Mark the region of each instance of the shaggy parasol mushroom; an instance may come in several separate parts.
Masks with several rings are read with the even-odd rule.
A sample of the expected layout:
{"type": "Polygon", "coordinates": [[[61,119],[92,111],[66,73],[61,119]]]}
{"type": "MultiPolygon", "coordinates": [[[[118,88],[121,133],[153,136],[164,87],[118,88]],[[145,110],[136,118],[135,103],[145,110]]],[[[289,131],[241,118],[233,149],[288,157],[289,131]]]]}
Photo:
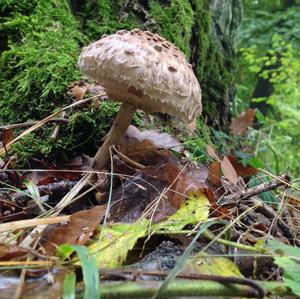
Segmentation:
{"type": "Polygon", "coordinates": [[[136,109],[141,109],[148,113],[159,112],[166,113],[180,118],[186,121],[192,121],[197,114],[201,113],[201,89],[190,65],[181,51],[168,41],[156,34],[135,29],[131,31],[122,30],[114,34],[106,36],[84,48],[80,56],[79,64],[82,74],[102,85],[110,99],[121,101],[122,103],[112,127],[106,136],[103,144],[95,155],[94,164],[94,169],[101,169],[108,163],[109,153],[109,147],[120,142],[132,120],[136,109]]]}

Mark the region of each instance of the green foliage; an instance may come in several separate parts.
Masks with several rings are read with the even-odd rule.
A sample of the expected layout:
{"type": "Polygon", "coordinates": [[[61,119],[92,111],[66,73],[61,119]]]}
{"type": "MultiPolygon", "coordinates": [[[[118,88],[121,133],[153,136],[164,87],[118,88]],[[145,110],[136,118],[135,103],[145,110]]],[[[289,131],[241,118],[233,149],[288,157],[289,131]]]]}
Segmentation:
{"type": "Polygon", "coordinates": [[[254,10],[255,4],[250,5],[248,0],[250,10],[246,11],[247,17],[243,25],[241,35],[240,61],[238,101],[238,107],[234,112],[239,113],[247,107],[247,101],[264,102],[270,107],[266,116],[257,111],[257,118],[262,126],[259,130],[252,130],[251,139],[255,148],[255,155],[265,162],[265,167],[276,173],[288,171],[293,175],[297,176],[300,172],[300,151],[299,147],[300,133],[299,129],[300,117],[299,107],[300,99],[300,57],[299,53],[300,45],[300,29],[297,25],[300,17],[300,7],[296,5],[285,10],[278,9],[274,10],[275,6],[268,6],[263,0],[266,10],[254,10]],[[251,99],[256,80],[260,76],[272,85],[273,91],[269,97],[251,99]]]}
{"type": "Polygon", "coordinates": [[[66,104],[62,94],[70,82],[80,77],[76,66],[80,48],[79,43],[84,38],[78,29],[78,23],[71,14],[67,1],[54,2],[49,0],[44,1],[33,1],[27,6],[28,1],[2,1],[0,20],[0,33],[6,41],[0,59],[0,66],[2,71],[0,75],[0,116],[1,122],[16,122],[31,119],[42,119],[58,106],[66,104]]]}
{"type": "Polygon", "coordinates": [[[90,252],[88,248],[84,246],[75,245],[71,245],[65,244],[58,247],[59,252],[63,255],[67,252],[75,251],[79,259],[82,269],[84,285],[85,285],[84,295],[83,297],[84,299],[95,298],[100,298],[100,282],[99,275],[96,263],[96,259],[94,255],[90,252]]]}
{"type": "Polygon", "coordinates": [[[269,240],[267,247],[273,251],[275,263],[284,270],[283,279],[286,285],[292,290],[294,294],[300,296],[300,263],[299,265],[300,259],[300,249],[292,246],[287,245],[276,240],[269,240]]]}
{"type": "Polygon", "coordinates": [[[298,127],[300,122],[300,78],[300,58],[299,53],[291,43],[287,44],[280,35],[274,35],[273,37],[271,50],[268,50],[264,56],[258,56],[255,46],[247,49],[242,49],[245,61],[248,63],[249,71],[256,73],[260,71],[262,64],[269,65],[280,65],[275,68],[266,69],[260,72],[260,76],[268,80],[272,83],[274,90],[270,97],[261,99],[255,99],[256,101],[263,100],[267,102],[274,110],[265,117],[259,115],[261,121],[264,125],[263,129],[253,132],[254,139],[260,145],[257,149],[257,153],[263,160],[267,161],[267,166],[276,173],[289,170],[295,174],[300,172],[300,166],[298,162],[300,158],[300,151],[298,143],[300,139],[300,132],[298,127]]]}

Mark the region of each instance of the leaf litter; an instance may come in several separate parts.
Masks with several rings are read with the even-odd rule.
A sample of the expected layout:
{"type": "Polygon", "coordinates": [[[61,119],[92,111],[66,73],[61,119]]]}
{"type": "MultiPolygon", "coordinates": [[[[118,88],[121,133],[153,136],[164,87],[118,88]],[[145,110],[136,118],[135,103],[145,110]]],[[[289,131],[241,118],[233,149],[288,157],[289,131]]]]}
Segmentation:
{"type": "MultiPolygon", "coordinates": [[[[171,242],[183,252],[200,224],[225,218],[228,223],[237,218],[224,240],[219,237],[226,226],[217,223],[211,226],[209,235],[204,234],[197,242],[193,254],[213,240],[214,246],[210,247],[209,254],[215,256],[230,255],[229,247],[242,248],[235,252],[249,254],[249,248],[256,252],[255,244],[271,235],[279,243],[278,248],[282,244],[299,245],[299,241],[296,237],[298,222],[294,219],[292,227],[284,224],[292,212],[295,217],[295,210],[291,206],[282,206],[283,210],[279,211],[278,206],[270,206],[257,197],[259,185],[248,189],[255,193],[243,201],[243,195],[248,190],[247,186],[259,173],[257,169],[240,163],[235,156],[219,156],[210,144],[207,148],[207,152],[212,161],[205,165],[191,165],[183,164],[181,159],[175,156],[170,149],[182,154],[182,147],[176,139],[167,134],[153,131],[139,131],[136,127],[131,127],[120,145],[116,147],[113,153],[113,189],[109,191],[110,176],[108,171],[100,175],[95,174],[91,176],[90,186],[86,186],[77,200],[62,210],[62,214],[70,214],[67,223],[48,225],[42,234],[37,237],[34,248],[29,250],[19,245],[30,231],[19,229],[0,234],[0,263],[17,261],[25,265],[28,258],[38,261],[43,257],[56,258],[60,257],[61,261],[79,265],[74,249],[63,248],[64,244],[69,244],[74,246],[85,245],[94,257],[98,267],[102,269],[119,269],[127,264],[127,270],[135,271],[137,267],[145,268],[142,261],[147,259],[147,254],[154,252],[159,244],[151,246],[158,240],[171,242]],[[128,264],[137,251],[134,261],[140,261],[139,266],[128,264]],[[101,223],[108,208],[108,218],[106,224],[101,223]],[[278,212],[283,216],[280,221],[276,221],[278,212]],[[255,203],[258,207],[255,212],[251,208],[255,203]],[[242,212],[246,215],[239,219],[242,212]],[[248,250],[242,250],[245,245],[248,250]]],[[[2,221],[9,223],[25,220],[30,221],[31,214],[23,212],[32,210],[30,203],[30,193],[40,200],[45,202],[42,207],[49,212],[72,187],[89,162],[79,157],[64,168],[43,164],[40,170],[33,170],[23,174],[24,178],[18,183],[9,177],[2,187],[0,200],[2,221]],[[25,176],[27,181],[34,180],[32,184],[25,183],[25,176]],[[9,184],[15,188],[4,188],[9,184]]],[[[181,274],[191,278],[195,275],[206,274],[217,276],[225,275],[224,269],[228,270],[227,276],[242,277],[239,269],[245,269],[244,262],[235,264],[226,258],[217,258],[201,257],[198,266],[187,263],[181,274]]],[[[284,270],[283,280],[297,295],[299,291],[295,286],[297,281],[295,274],[298,270],[293,266],[290,271],[284,264],[294,263],[289,250],[284,250],[285,256],[278,255],[278,251],[269,251],[275,258],[275,263],[284,270]]],[[[266,260],[268,267],[255,268],[253,259],[247,267],[252,269],[247,277],[266,279],[274,270],[274,265],[268,256],[266,260]]],[[[289,180],[273,178],[270,182],[283,193],[281,185],[289,187],[289,180]]],[[[83,90],[73,89],[74,96],[81,100],[83,90]]],[[[47,213],[40,208],[34,215],[47,218],[47,213]]],[[[263,245],[263,249],[270,250],[268,245],[263,245]]]]}

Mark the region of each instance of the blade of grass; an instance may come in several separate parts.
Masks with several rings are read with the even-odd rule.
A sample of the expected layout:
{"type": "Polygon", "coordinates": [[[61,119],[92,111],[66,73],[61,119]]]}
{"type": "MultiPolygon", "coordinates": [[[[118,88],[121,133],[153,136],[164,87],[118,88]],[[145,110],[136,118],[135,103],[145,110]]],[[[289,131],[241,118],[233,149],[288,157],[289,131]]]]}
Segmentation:
{"type": "Polygon", "coordinates": [[[73,272],[71,272],[67,274],[66,275],[64,278],[63,289],[63,299],[75,299],[76,283],[76,274],[73,272]]]}
{"type": "Polygon", "coordinates": [[[62,246],[71,248],[71,249],[75,250],[81,263],[83,275],[84,285],[85,283],[84,299],[99,299],[100,297],[100,281],[95,256],[90,253],[87,247],[83,246],[75,245],[62,245],[62,246]]]}
{"type": "Polygon", "coordinates": [[[24,183],[28,190],[35,202],[43,213],[47,212],[43,206],[43,205],[40,194],[39,190],[36,184],[33,180],[25,180],[24,183]]]}

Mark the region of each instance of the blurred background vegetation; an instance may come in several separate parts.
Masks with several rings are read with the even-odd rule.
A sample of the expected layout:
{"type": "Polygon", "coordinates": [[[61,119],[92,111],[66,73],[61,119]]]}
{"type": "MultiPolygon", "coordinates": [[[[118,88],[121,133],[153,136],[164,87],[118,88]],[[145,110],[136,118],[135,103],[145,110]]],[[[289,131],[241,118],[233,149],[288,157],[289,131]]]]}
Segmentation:
{"type": "Polygon", "coordinates": [[[237,114],[243,111],[249,106],[256,109],[256,122],[255,129],[251,130],[249,138],[254,148],[254,155],[260,160],[263,167],[268,168],[274,173],[288,171],[295,176],[299,176],[300,172],[300,57],[300,5],[299,1],[288,0],[284,1],[252,0],[244,0],[244,16],[239,33],[238,44],[238,71],[236,75],[237,89],[237,96],[232,106],[233,113],[237,114]]]}

